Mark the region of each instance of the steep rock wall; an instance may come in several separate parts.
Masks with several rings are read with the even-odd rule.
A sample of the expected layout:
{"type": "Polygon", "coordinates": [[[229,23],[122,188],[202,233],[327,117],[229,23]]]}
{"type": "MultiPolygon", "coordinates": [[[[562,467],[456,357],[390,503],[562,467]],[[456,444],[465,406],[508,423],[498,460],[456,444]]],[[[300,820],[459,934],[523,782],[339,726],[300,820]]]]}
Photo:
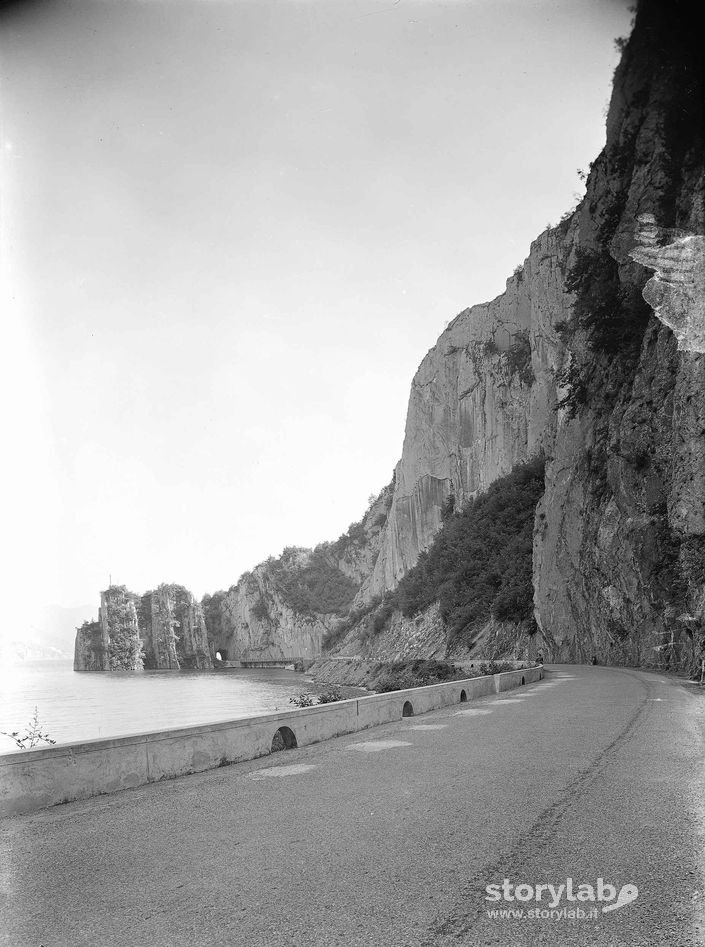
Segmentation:
{"type": "Polygon", "coordinates": [[[168,595],[157,589],[156,593],[151,591],[142,596],[139,603],[139,618],[145,655],[145,666],[149,669],[179,670],[179,663],[176,651],[176,620],[173,614],[173,602],[168,595]]]}
{"type": "MultiPolygon", "coordinates": [[[[552,659],[688,667],[705,644],[705,358],[703,354],[704,210],[703,60],[688,3],[641,2],[635,28],[618,69],[608,117],[606,147],[590,169],[585,198],[575,212],[533,244],[522,274],[514,274],[501,298],[461,313],[424,360],[412,385],[403,456],[398,468],[389,524],[368,589],[371,593],[393,588],[434,538],[450,495],[457,506],[540,448],[546,455],[546,490],[536,514],[533,563],[537,635],[529,627],[488,624],[474,649],[485,656],[541,653],[552,659]],[[517,339],[528,338],[532,373],[517,371],[517,339]]],[[[381,634],[370,633],[370,616],[360,619],[340,645],[340,652],[396,656],[413,639],[426,654],[443,645],[445,629],[432,610],[409,625],[397,614],[381,634]],[[432,632],[419,638],[419,626],[432,632]]]]}
{"type": "Polygon", "coordinates": [[[457,315],[421,364],[412,383],[402,457],[396,471],[394,496],[380,552],[367,588],[372,595],[394,587],[440,528],[443,505],[452,494],[457,508],[519,463],[551,447],[555,431],[556,370],[561,358],[561,345],[554,326],[566,317],[565,265],[573,242],[569,221],[562,226],[545,231],[533,244],[523,267],[507,282],[506,292],[491,302],[473,307],[457,315]]]}
{"type": "MultiPolygon", "coordinates": [[[[315,657],[349,611],[365,605],[396,584],[432,540],[440,526],[442,510],[451,495],[457,508],[517,464],[551,447],[556,429],[556,374],[564,349],[554,326],[563,319],[570,299],[564,287],[565,270],[575,236],[570,220],[539,235],[523,265],[507,282],[506,291],[496,299],[459,313],[423,361],[412,383],[402,457],[391,483],[370,506],[362,521],[336,542],[320,546],[333,567],[357,584],[355,599],[344,608],[326,612],[318,606],[303,608],[286,593],[287,580],[310,561],[313,550],[289,550],[279,559],[260,564],[228,591],[203,598],[212,653],[226,653],[229,660],[276,660],[315,657]]],[[[401,643],[404,633],[397,629],[390,654],[414,653],[401,643]]],[[[444,645],[442,637],[422,651],[435,654],[444,645]]],[[[351,639],[345,646],[357,651],[358,643],[351,639]]]]}
{"type": "MultiPolygon", "coordinates": [[[[278,585],[272,568],[264,562],[239,580],[238,584],[224,595],[220,605],[217,625],[210,626],[213,649],[231,661],[252,660],[285,660],[310,659],[321,652],[322,640],[329,628],[326,617],[318,614],[303,614],[290,605],[278,585]]],[[[311,555],[309,550],[299,550],[286,556],[284,565],[293,571],[299,566],[305,565],[311,555]]]]}
{"type": "Polygon", "coordinates": [[[99,621],[85,621],[76,631],[74,658],[74,671],[100,671],[109,670],[109,639],[104,631],[103,624],[99,621]]]}
{"type": "Polygon", "coordinates": [[[137,614],[133,595],[123,586],[114,586],[101,593],[101,603],[97,621],[85,622],[77,629],[75,642],[74,667],[75,671],[141,670],[143,666],[141,641],[137,614]]]}
{"type": "Polygon", "coordinates": [[[179,634],[177,644],[177,654],[179,658],[181,668],[199,670],[209,669],[213,667],[204,615],[202,607],[188,592],[188,601],[183,604],[178,612],[179,628],[179,634]]]}
{"type": "MultiPolygon", "coordinates": [[[[666,247],[687,248],[697,267],[705,204],[702,56],[689,2],[644,0],[617,74],[608,117],[606,147],[590,169],[586,197],[575,211],[532,243],[528,258],[498,298],[458,314],[423,361],[412,383],[402,456],[393,481],[346,536],[311,550],[292,549],[258,566],[227,591],[203,598],[210,648],[236,660],[314,658],[352,609],[362,611],[386,590],[393,589],[431,543],[451,505],[457,508],[539,451],[546,456],[546,491],[536,513],[533,556],[535,628],[490,622],[475,645],[493,657],[521,650],[555,659],[684,666],[695,658],[705,620],[705,357],[698,346],[686,346],[682,321],[673,320],[668,273],[656,265],[666,247]]],[[[443,623],[433,609],[410,624],[398,618],[376,639],[365,620],[354,621],[339,650],[390,658],[416,651],[438,655],[446,644],[443,623]]],[[[686,318],[697,323],[688,338],[701,338],[702,299],[685,267],[686,318]]],[[[86,632],[76,651],[99,663],[101,645],[86,632]]]]}
{"type": "MultiPolygon", "coordinates": [[[[574,360],[573,389],[580,394],[573,417],[562,417],[546,476],[546,489],[535,539],[534,566],[536,617],[550,654],[556,659],[581,661],[594,656],[607,663],[634,663],[689,667],[698,651],[703,630],[705,590],[705,355],[682,348],[670,328],[653,315],[637,339],[636,357],[595,345],[594,336],[575,320],[568,343],[574,360]]],[[[659,224],[652,241],[667,245],[675,231],[703,234],[704,157],[702,55],[689,23],[688,4],[643,3],[618,72],[608,119],[606,148],[594,164],[578,219],[577,245],[593,253],[605,247],[617,265],[620,294],[643,286],[651,274],[632,261],[649,258],[633,250],[646,214],[659,224]]],[[[654,306],[670,288],[655,294],[647,288],[643,297],[654,306]]]]}
{"type": "Polygon", "coordinates": [[[147,669],[211,669],[213,665],[211,657],[203,610],[189,591],[182,586],[173,584],[162,584],[157,589],[142,596],[139,605],[140,630],[145,654],[144,663],[147,669]]]}

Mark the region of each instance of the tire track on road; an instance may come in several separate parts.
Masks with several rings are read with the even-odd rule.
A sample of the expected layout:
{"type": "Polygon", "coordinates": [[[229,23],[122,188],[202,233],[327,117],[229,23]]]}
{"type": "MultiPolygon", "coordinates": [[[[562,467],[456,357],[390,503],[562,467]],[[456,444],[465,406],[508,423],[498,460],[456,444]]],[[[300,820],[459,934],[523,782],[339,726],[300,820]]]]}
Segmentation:
{"type": "MultiPolygon", "coordinates": [[[[464,885],[462,901],[466,904],[477,903],[477,895],[483,896],[487,877],[506,875],[509,870],[517,876],[524,866],[551,843],[561,821],[580,796],[588,792],[613,762],[623,747],[631,740],[638,729],[648,708],[649,697],[657,681],[651,682],[632,672],[619,670],[637,680],[644,690],[641,700],[621,731],[598,755],[590,765],[561,790],[561,797],[542,810],[528,830],[516,839],[512,847],[506,850],[493,862],[482,867],[482,876],[478,873],[464,885]]],[[[422,947],[435,947],[438,937],[452,937],[459,938],[470,933],[479,920],[484,920],[484,914],[477,909],[471,918],[466,911],[460,910],[442,920],[438,920],[428,927],[429,937],[421,942],[422,947]]]]}

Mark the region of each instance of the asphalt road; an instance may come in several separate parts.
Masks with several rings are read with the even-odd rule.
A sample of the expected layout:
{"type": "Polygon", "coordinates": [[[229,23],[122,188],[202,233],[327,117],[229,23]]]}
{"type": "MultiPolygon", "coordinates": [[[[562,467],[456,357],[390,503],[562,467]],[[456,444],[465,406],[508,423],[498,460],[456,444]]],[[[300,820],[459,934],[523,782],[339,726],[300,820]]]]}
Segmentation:
{"type": "Polygon", "coordinates": [[[543,683],[259,760],[0,822],[0,943],[9,947],[193,947],[356,947],[448,947],[452,945],[598,945],[602,947],[688,947],[705,943],[703,856],[705,849],[705,694],[659,675],[627,670],[566,666],[550,668],[543,683]],[[617,900],[570,901],[559,886],[573,878],[573,894],[598,895],[597,881],[639,894],[632,902],[602,913],[617,900]],[[529,901],[487,901],[486,887],[504,881],[529,901]],[[554,917],[490,918],[488,910],[551,911],[554,917]],[[558,915],[579,909],[588,917],[558,915]]]}

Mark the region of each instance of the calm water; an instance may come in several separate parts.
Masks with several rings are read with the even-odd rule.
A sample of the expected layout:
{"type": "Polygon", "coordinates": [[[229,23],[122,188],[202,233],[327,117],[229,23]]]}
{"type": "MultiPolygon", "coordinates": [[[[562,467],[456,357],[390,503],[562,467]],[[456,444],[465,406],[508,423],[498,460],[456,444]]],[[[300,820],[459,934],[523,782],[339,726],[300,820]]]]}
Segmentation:
{"type": "MultiPolygon", "coordinates": [[[[314,684],[308,675],[291,671],[272,669],[227,670],[211,672],[178,672],[156,671],[136,673],[73,672],[72,662],[37,662],[0,666],[0,731],[23,730],[37,706],[41,728],[60,743],[123,735],[230,719],[292,709],[289,697],[302,692],[319,693],[329,688],[314,684]]],[[[14,751],[14,743],[0,735],[0,753],[14,751]]],[[[359,688],[342,688],[343,694],[363,693],[359,688]]]]}

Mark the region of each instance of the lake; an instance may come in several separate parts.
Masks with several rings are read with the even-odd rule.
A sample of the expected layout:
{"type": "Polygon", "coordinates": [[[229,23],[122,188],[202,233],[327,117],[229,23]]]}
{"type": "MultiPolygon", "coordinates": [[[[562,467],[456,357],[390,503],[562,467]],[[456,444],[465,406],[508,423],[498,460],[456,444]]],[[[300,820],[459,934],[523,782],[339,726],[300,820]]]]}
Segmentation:
{"type": "MultiPolygon", "coordinates": [[[[293,709],[288,698],[301,692],[320,693],[329,690],[330,686],[314,684],[309,676],[298,672],[275,669],[232,669],[207,672],[170,671],[122,672],[74,672],[70,661],[27,661],[0,666],[0,731],[24,730],[37,706],[41,730],[60,743],[110,737],[206,723],[293,709]]],[[[0,735],[0,754],[17,749],[9,738],[0,735]]],[[[366,693],[358,688],[340,688],[345,696],[366,693]]]]}

